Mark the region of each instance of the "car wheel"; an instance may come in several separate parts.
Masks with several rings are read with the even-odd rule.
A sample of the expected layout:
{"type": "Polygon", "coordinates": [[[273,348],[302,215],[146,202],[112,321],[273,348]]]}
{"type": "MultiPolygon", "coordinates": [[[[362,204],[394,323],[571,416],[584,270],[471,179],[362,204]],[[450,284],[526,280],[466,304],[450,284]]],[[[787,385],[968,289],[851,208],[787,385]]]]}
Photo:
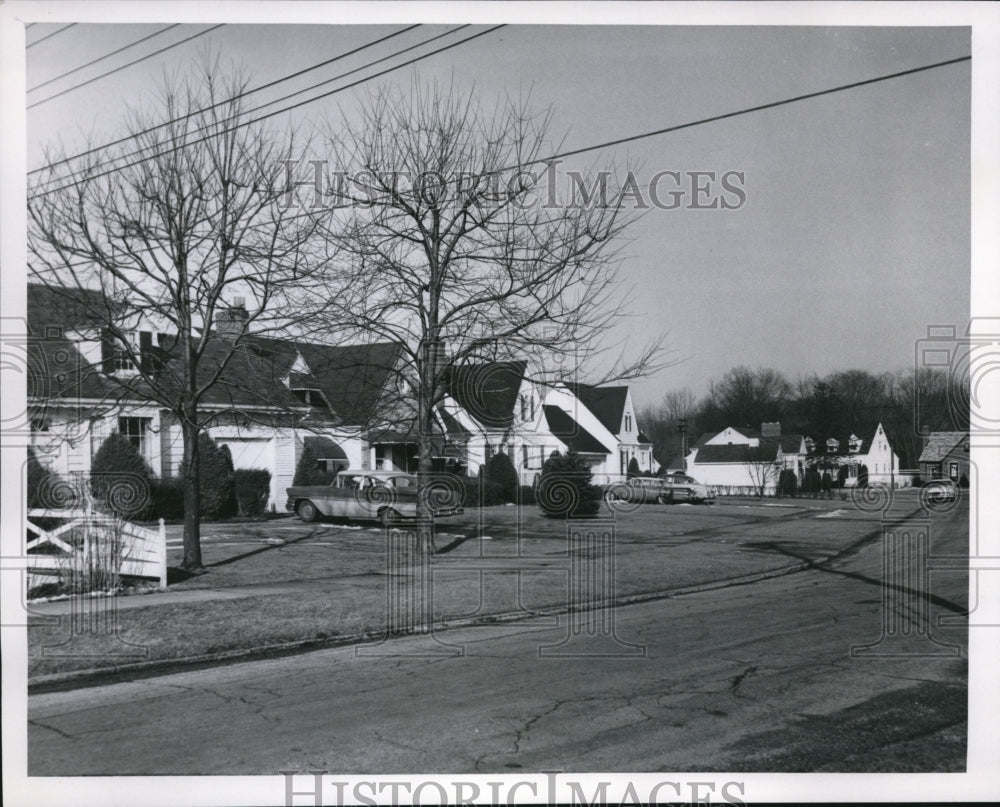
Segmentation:
{"type": "Polygon", "coordinates": [[[298,503],[296,510],[298,517],[304,522],[310,523],[316,521],[319,516],[319,512],[315,505],[310,500],[303,500],[298,503]]]}
{"type": "Polygon", "coordinates": [[[383,526],[387,526],[399,520],[399,514],[393,508],[384,508],[378,512],[378,519],[383,526]]]}
{"type": "Polygon", "coordinates": [[[657,504],[662,505],[666,505],[668,502],[667,498],[662,494],[657,496],[656,500],[657,504]]]}

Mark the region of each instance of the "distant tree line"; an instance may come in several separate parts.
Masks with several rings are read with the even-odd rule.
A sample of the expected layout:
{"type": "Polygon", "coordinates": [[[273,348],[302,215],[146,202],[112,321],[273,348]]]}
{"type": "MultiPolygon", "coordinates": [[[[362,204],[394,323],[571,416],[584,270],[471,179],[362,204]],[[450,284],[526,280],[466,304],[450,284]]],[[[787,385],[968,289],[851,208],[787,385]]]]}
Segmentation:
{"type": "Polygon", "coordinates": [[[658,404],[640,408],[638,415],[642,430],[654,443],[654,456],[662,465],[681,452],[680,422],[685,422],[688,450],[704,432],[720,431],[728,426],[759,428],[764,422],[780,422],[782,434],[799,433],[812,438],[821,452],[830,436],[842,441],[852,433],[863,438],[881,421],[903,468],[915,468],[922,449],[921,431],[968,430],[968,381],[938,369],[925,368],[878,373],[855,369],[833,372],[823,377],[813,373],[791,381],[776,369],[738,366],[710,382],[708,393],[700,400],[687,388],[668,391],[658,404]]]}

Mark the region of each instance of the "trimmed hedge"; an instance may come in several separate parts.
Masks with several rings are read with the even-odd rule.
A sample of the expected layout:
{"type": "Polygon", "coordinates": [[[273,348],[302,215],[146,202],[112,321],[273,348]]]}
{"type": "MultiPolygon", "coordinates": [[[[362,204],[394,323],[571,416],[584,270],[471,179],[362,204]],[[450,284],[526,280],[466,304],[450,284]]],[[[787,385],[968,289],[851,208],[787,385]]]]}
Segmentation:
{"type": "Polygon", "coordinates": [[[182,521],[184,516],[184,480],[179,477],[172,477],[153,481],[151,493],[152,505],[150,514],[152,518],[162,518],[168,521],[182,521]]]}
{"type": "Polygon", "coordinates": [[[629,479],[642,477],[643,476],[636,458],[632,457],[629,462],[627,468],[627,478],[629,479]]]}
{"type": "Polygon", "coordinates": [[[235,471],[234,479],[235,493],[238,506],[238,514],[243,517],[255,517],[263,514],[270,495],[270,487],[271,475],[268,470],[260,469],[240,469],[235,471]]]}
{"type": "Polygon", "coordinates": [[[544,463],[536,493],[539,505],[544,515],[559,518],[582,518],[596,515],[600,509],[601,495],[600,489],[591,484],[592,476],[591,470],[575,451],[571,450],[564,456],[556,452],[544,463]]]}
{"type": "Polygon", "coordinates": [[[495,483],[500,486],[501,494],[501,503],[515,502],[517,498],[517,491],[519,483],[518,475],[512,461],[506,453],[500,452],[493,456],[485,466],[485,478],[490,482],[495,483]]]}
{"type": "Polygon", "coordinates": [[[198,438],[200,465],[199,487],[200,491],[200,516],[208,520],[216,520],[228,518],[236,514],[237,508],[234,479],[235,474],[231,454],[227,446],[218,446],[212,438],[205,433],[201,433],[198,438]]]}
{"type": "Polygon", "coordinates": [[[91,468],[90,481],[91,492],[100,508],[125,518],[141,520],[148,515],[151,503],[150,495],[152,474],[146,462],[129,439],[114,430],[103,442],[94,457],[91,468]]]}
{"type": "Polygon", "coordinates": [[[463,507],[478,507],[498,505],[504,503],[503,488],[499,483],[477,477],[462,477],[463,491],[463,507]]]}

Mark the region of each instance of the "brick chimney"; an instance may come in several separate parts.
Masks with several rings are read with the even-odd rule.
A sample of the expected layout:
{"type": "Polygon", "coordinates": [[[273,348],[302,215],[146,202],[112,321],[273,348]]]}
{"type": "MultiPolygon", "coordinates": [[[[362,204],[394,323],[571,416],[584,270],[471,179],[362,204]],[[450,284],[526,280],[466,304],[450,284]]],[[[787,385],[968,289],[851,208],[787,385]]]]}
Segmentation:
{"type": "Polygon", "coordinates": [[[249,316],[245,306],[245,298],[236,296],[232,305],[220,311],[217,316],[217,333],[221,336],[236,340],[244,332],[249,316]]]}
{"type": "Polygon", "coordinates": [[[781,437],[781,426],[780,422],[766,422],[761,424],[761,436],[766,438],[773,437],[781,437]]]}

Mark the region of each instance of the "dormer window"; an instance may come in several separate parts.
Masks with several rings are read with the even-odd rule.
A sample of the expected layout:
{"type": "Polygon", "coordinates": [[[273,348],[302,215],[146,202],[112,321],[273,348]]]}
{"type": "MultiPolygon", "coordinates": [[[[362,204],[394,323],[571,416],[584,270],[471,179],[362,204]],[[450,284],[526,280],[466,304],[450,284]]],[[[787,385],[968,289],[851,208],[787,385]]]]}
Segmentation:
{"type": "Polygon", "coordinates": [[[829,438],[826,442],[826,447],[829,452],[837,452],[839,449],[839,440],[833,438],[829,438]]]}

